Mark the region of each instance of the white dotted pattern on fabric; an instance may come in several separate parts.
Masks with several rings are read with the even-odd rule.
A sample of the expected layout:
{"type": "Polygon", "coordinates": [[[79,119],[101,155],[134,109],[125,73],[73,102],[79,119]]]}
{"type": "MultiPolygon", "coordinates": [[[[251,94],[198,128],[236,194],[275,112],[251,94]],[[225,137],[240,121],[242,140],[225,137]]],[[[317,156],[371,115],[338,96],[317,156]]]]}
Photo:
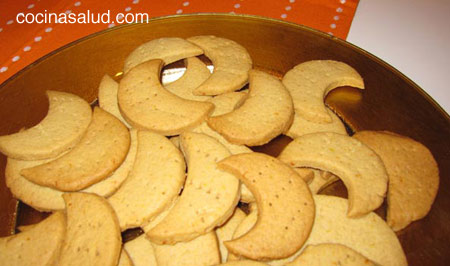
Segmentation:
{"type": "Polygon", "coordinates": [[[40,36],[38,36],[33,39],[35,40],[33,41],[38,42],[42,40],[42,37],[40,36]]]}
{"type": "Polygon", "coordinates": [[[183,12],[183,10],[181,9],[179,9],[175,12],[178,14],[182,14],[183,12]]]}
{"type": "Polygon", "coordinates": [[[234,8],[238,9],[239,8],[242,6],[238,3],[234,5],[234,8]]]}
{"type": "Polygon", "coordinates": [[[8,67],[4,66],[5,67],[0,68],[0,73],[6,72],[8,69],[8,67]]]}
{"type": "Polygon", "coordinates": [[[286,17],[287,19],[287,14],[281,14],[281,18],[285,19],[286,17]]]}
{"type": "Polygon", "coordinates": [[[131,7],[126,7],[125,10],[127,12],[131,11],[131,7]]]}
{"type": "Polygon", "coordinates": [[[187,1],[183,3],[183,6],[186,6],[184,7],[189,6],[190,3],[187,1]]]}
{"type": "Polygon", "coordinates": [[[20,56],[15,56],[12,58],[12,62],[17,62],[20,58],[20,56]]]}
{"type": "Polygon", "coordinates": [[[24,52],[27,52],[31,50],[31,47],[29,46],[25,46],[23,49],[24,52]]]}
{"type": "Polygon", "coordinates": [[[79,5],[80,7],[81,3],[82,2],[78,1],[74,3],[74,6],[78,7],[79,5]]]}
{"type": "Polygon", "coordinates": [[[35,7],[35,5],[34,4],[30,4],[26,7],[29,9],[31,9],[35,7]]]}
{"type": "MultiPolygon", "coordinates": [[[[336,22],[338,21],[339,21],[340,17],[339,15],[335,15],[334,17],[333,15],[333,19],[335,22],[331,23],[329,27],[333,30],[337,28],[337,26],[336,22]]],[[[343,12],[343,8],[342,7],[338,7],[336,10],[336,11],[338,14],[343,12]]],[[[340,4],[344,5],[346,2],[346,0],[339,0],[340,4]]],[[[334,35],[332,31],[328,32],[328,34],[333,35],[334,35]]]]}

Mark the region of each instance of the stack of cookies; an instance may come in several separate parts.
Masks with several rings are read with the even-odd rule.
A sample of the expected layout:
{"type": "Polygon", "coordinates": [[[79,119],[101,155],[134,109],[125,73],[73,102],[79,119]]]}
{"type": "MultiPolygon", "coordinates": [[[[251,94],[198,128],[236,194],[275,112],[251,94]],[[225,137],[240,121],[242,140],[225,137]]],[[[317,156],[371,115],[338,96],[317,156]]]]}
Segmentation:
{"type": "Polygon", "coordinates": [[[422,144],[405,136],[383,131],[361,131],[349,136],[342,120],[323,103],[327,93],[341,85],[364,89],[363,78],[348,64],[330,60],[316,60],[301,63],[287,72],[281,79],[264,71],[254,69],[251,56],[243,46],[229,39],[213,36],[195,36],[190,38],[164,38],[152,40],[136,48],[125,60],[122,79],[116,81],[106,74],[99,83],[98,106],[92,107],[78,95],[48,90],[49,112],[38,125],[0,138],[0,151],[7,156],[6,183],[14,196],[36,210],[54,213],[40,223],[18,228],[20,233],[0,239],[0,261],[2,265],[328,265],[407,265],[406,257],[395,233],[428,214],[436,196],[439,184],[439,171],[431,152],[422,144]],[[267,144],[282,134],[293,139],[277,157],[252,151],[252,147],[267,144]],[[186,69],[180,79],[163,85],[160,78],[163,67],[183,59],[186,69]],[[348,199],[319,194],[323,188],[340,179],[348,190],[348,199]],[[123,241],[121,233],[139,227],[143,233],[132,240],[123,241]],[[387,221],[373,212],[387,199],[387,221]],[[214,72],[198,57],[202,55],[212,62],[214,72]]]}

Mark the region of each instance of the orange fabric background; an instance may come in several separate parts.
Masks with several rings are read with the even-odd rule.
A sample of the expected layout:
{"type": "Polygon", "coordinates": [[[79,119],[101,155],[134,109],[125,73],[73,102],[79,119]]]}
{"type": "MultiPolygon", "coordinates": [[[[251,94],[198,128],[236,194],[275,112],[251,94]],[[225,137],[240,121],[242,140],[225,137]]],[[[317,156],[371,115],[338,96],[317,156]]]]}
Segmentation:
{"type": "Polygon", "coordinates": [[[359,0],[217,0],[168,0],[164,1],[152,0],[112,0],[107,2],[95,0],[1,0],[0,5],[0,83],[4,81],[23,68],[48,53],[64,45],[87,35],[115,26],[118,23],[78,24],[44,23],[20,24],[16,19],[18,13],[44,14],[55,13],[71,13],[76,14],[85,13],[89,10],[92,14],[104,13],[110,11],[110,17],[113,21],[118,13],[128,14],[147,13],[150,18],[167,15],[206,12],[215,12],[259,15],[288,21],[305,25],[326,32],[343,39],[347,36],[359,0]]]}

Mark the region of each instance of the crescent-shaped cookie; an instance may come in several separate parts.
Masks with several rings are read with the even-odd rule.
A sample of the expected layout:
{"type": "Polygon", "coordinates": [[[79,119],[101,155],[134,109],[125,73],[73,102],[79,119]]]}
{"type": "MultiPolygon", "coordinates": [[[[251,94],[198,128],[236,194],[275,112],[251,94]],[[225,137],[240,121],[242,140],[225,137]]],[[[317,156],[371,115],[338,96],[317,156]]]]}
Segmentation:
{"type": "Polygon", "coordinates": [[[220,263],[220,256],[217,238],[214,232],[210,232],[199,236],[192,240],[185,242],[180,242],[173,245],[160,245],[152,243],[155,253],[155,257],[158,265],[167,266],[180,266],[203,265],[216,265],[220,263]]]}
{"type": "Polygon", "coordinates": [[[116,118],[112,115],[98,107],[95,107],[92,120],[85,134],[78,144],[70,151],[57,159],[34,167],[24,169],[20,172],[24,177],[33,182],[40,185],[49,187],[63,191],[77,191],[83,189],[104,179],[107,177],[122,164],[128,152],[130,144],[130,136],[128,128],[116,118]]]}
{"type": "MultiPolygon", "coordinates": [[[[256,223],[258,219],[258,210],[256,204],[256,203],[249,205],[250,208],[249,213],[236,227],[232,235],[232,236],[231,240],[236,239],[242,236],[248,232],[256,223]]],[[[228,252],[227,261],[237,261],[243,259],[243,258],[230,252],[228,252]]]]}
{"type": "Polygon", "coordinates": [[[231,40],[210,35],[208,36],[196,36],[186,39],[190,42],[202,48],[205,54],[212,62],[214,66],[214,70],[211,76],[203,83],[193,91],[194,94],[199,95],[216,95],[241,89],[247,82],[248,78],[248,72],[252,67],[252,60],[246,49],[239,44],[231,40]]]}
{"type": "Polygon", "coordinates": [[[117,95],[119,87],[119,83],[115,81],[108,75],[104,75],[100,83],[98,90],[98,102],[100,107],[104,110],[112,114],[128,127],[131,128],[131,127],[125,120],[122,116],[120,112],[117,99],[117,95]]]}
{"type": "Polygon", "coordinates": [[[248,98],[241,106],[233,111],[226,114],[214,117],[210,117],[207,122],[210,127],[221,134],[229,141],[236,144],[243,144],[251,146],[262,145],[268,142],[288,129],[292,122],[294,113],[292,99],[289,93],[280,81],[275,77],[262,71],[252,70],[249,73],[250,88],[248,98]]]}
{"type": "Polygon", "coordinates": [[[161,59],[164,63],[166,65],[171,63],[182,59],[199,55],[203,54],[203,50],[197,46],[181,38],[173,37],[168,37],[166,38],[161,38],[152,40],[143,44],[139,46],[131,52],[125,60],[124,67],[124,73],[126,73],[135,66],[136,66],[143,62],[154,59],[161,59]]]}
{"type": "Polygon", "coordinates": [[[108,200],[117,214],[122,231],[133,227],[137,227],[149,222],[152,218],[168,208],[177,197],[184,183],[185,177],[185,167],[184,159],[180,151],[165,137],[156,133],[145,131],[138,131],[138,147],[134,165],[127,179],[117,191],[108,200]]]}
{"type": "Polygon", "coordinates": [[[330,123],[318,123],[310,121],[306,119],[299,115],[294,115],[293,123],[289,129],[285,134],[293,139],[297,138],[303,135],[319,132],[333,132],[342,134],[347,135],[347,132],[344,124],[336,114],[332,111],[327,108],[327,111],[330,116],[332,120],[330,123]]]}
{"type": "Polygon", "coordinates": [[[201,96],[193,94],[193,90],[202,84],[206,80],[212,75],[206,64],[196,57],[191,57],[184,60],[186,68],[186,70],[182,76],[178,79],[168,84],[164,85],[165,88],[172,93],[182,98],[190,100],[199,101],[203,101],[207,100],[211,98],[210,96],[201,96]]]}
{"type": "MultiPolygon", "coordinates": [[[[230,92],[228,93],[222,94],[214,97],[208,100],[209,102],[213,103],[215,107],[211,117],[213,117],[225,114],[231,112],[243,103],[247,97],[247,93],[243,92],[230,92]]],[[[206,134],[216,139],[228,149],[232,154],[245,153],[252,152],[252,150],[244,145],[239,145],[231,143],[225,139],[222,135],[210,128],[206,122],[205,122],[191,130],[194,132],[206,134]]]]}
{"type": "Polygon", "coordinates": [[[117,265],[122,247],[122,242],[119,225],[114,211],[104,198],[94,194],[88,193],[74,192],[76,193],[67,193],[63,195],[66,206],[67,226],[67,232],[61,250],[61,254],[58,263],[60,265],[108,265],[112,266],[117,265]]]}
{"type": "Polygon", "coordinates": [[[159,60],[151,60],[138,65],[129,71],[122,79],[119,84],[118,99],[119,107],[122,114],[128,123],[139,129],[144,129],[165,135],[176,135],[182,132],[198,125],[206,119],[208,115],[212,112],[214,105],[208,102],[193,101],[181,98],[167,91],[160,83],[159,76],[163,61],[159,60]]]}
{"type": "Polygon", "coordinates": [[[12,158],[26,160],[35,160],[55,157],[61,153],[68,150],[77,144],[77,143],[83,136],[91,120],[92,113],[90,105],[83,99],[76,95],[64,92],[52,91],[46,91],[49,102],[49,108],[46,117],[38,124],[31,128],[10,135],[0,136],[0,151],[7,156],[12,158]]]}
{"type": "Polygon", "coordinates": [[[156,266],[158,265],[156,261],[155,252],[153,246],[149,240],[144,235],[140,235],[134,239],[127,242],[122,246],[128,253],[132,261],[134,266],[156,266]]]}
{"type": "Polygon", "coordinates": [[[438,166],[431,152],[422,144],[410,138],[388,132],[366,131],[356,132],[353,137],[364,143],[376,152],[383,161],[389,176],[389,184],[387,200],[388,205],[387,210],[387,222],[395,232],[404,228],[413,221],[423,218],[430,210],[436,196],[439,185],[439,171],[438,166]]]}
{"type": "Polygon", "coordinates": [[[123,248],[122,249],[117,266],[134,266],[134,264],[129,255],[127,251],[123,248]]]}
{"type": "Polygon", "coordinates": [[[309,265],[313,266],[330,265],[353,266],[373,266],[377,265],[359,253],[352,249],[346,246],[341,244],[323,243],[324,244],[311,245],[307,246],[299,256],[295,260],[290,263],[286,264],[286,266],[305,266],[309,265]]]}
{"type": "Polygon", "coordinates": [[[66,232],[66,220],[64,214],[61,212],[56,212],[39,223],[20,233],[5,237],[0,237],[0,261],[2,265],[55,265],[57,264],[60,251],[66,232]]]}
{"type": "MultiPolygon", "coordinates": [[[[230,92],[218,95],[207,100],[215,105],[215,107],[211,117],[222,115],[231,112],[242,104],[248,96],[247,92],[239,91],[241,92],[230,92]]],[[[222,144],[229,150],[231,154],[248,153],[252,152],[251,149],[244,145],[233,144],[228,141],[221,135],[217,132],[210,128],[206,122],[204,122],[193,129],[192,128],[192,132],[201,133],[208,135],[216,139],[222,144]]],[[[240,201],[248,203],[254,202],[254,197],[245,185],[241,184],[241,197],[240,201]]]]}
{"type": "Polygon", "coordinates": [[[6,185],[10,190],[13,196],[28,205],[40,211],[48,211],[63,210],[65,207],[64,201],[62,197],[63,192],[52,188],[38,185],[30,181],[21,175],[20,173],[22,169],[33,167],[51,161],[51,159],[38,160],[34,161],[26,161],[9,158],[8,157],[5,172],[5,177],[6,185]]]}
{"type": "Polygon", "coordinates": [[[90,186],[82,190],[83,192],[87,192],[96,194],[107,198],[117,191],[119,188],[127,178],[133,167],[135,161],[137,150],[137,129],[130,129],[130,146],[127,155],[125,159],[119,167],[109,176],[101,181],[90,186]]]}
{"type": "Polygon", "coordinates": [[[179,199],[172,209],[164,219],[146,234],[152,242],[159,244],[172,244],[183,241],[188,241],[208,232],[225,222],[232,214],[239,199],[239,180],[232,175],[224,171],[218,169],[216,162],[229,156],[230,152],[225,147],[212,137],[202,134],[188,132],[181,134],[181,147],[188,163],[188,176],[182,193],[179,199]]]}
{"type": "Polygon", "coordinates": [[[379,207],[382,203],[386,194],[388,178],[385,167],[379,156],[367,146],[352,137],[336,133],[312,133],[298,138],[289,143],[281,153],[278,158],[282,161],[294,167],[310,167],[333,173],[343,181],[348,190],[349,206],[348,215],[351,217],[361,216],[379,207]]]}
{"type": "MultiPolygon", "coordinates": [[[[371,212],[364,216],[355,219],[349,218],[346,214],[349,202],[345,199],[333,196],[321,195],[315,195],[314,199],[316,207],[316,213],[313,228],[307,241],[304,246],[328,243],[342,244],[354,250],[364,256],[378,265],[395,265],[399,266],[407,264],[406,258],[401,245],[394,231],[387,225],[385,221],[376,214],[371,212]]],[[[299,253],[303,252],[300,249],[299,253]]]]}
{"type": "Polygon", "coordinates": [[[364,84],[363,80],[357,71],[345,63],[331,60],[313,60],[299,64],[285,74],[282,81],[290,93],[293,99],[296,116],[300,116],[313,122],[320,123],[331,123],[332,119],[325,106],[324,101],[325,96],[332,90],[340,86],[350,86],[364,90],[364,84]]]}
{"type": "Polygon", "coordinates": [[[255,197],[258,208],[258,221],[252,229],[241,237],[224,243],[231,253],[255,260],[267,260],[285,258],[295,253],[305,242],[310,232],[314,219],[314,204],[312,196],[305,182],[292,168],[273,157],[259,153],[252,153],[248,154],[240,154],[231,156],[219,162],[219,168],[231,172],[243,182],[248,187],[255,197]]]}
{"type": "Polygon", "coordinates": [[[240,260],[238,261],[232,261],[220,264],[220,265],[227,266],[262,266],[269,265],[262,262],[249,260],[240,260]]]}
{"type": "Polygon", "coordinates": [[[308,185],[313,195],[316,194],[320,193],[324,188],[334,183],[339,180],[339,178],[331,173],[315,169],[311,169],[313,170],[314,177],[312,181],[308,185]]]}
{"type": "Polygon", "coordinates": [[[226,262],[227,260],[228,255],[228,251],[223,242],[230,240],[233,238],[233,234],[235,231],[238,225],[245,219],[247,215],[240,208],[236,208],[233,214],[227,222],[221,226],[217,228],[216,228],[215,232],[218,240],[222,263],[226,262]]]}
{"type": "MultiPolygon", "coordinates": [[[[30,206],[40,211],[50,211],[61,210],[65,208],[64,202],[62,196],[63,192],[52,188],[38,185],[23,177],[20,173],[22,169],[36,166],[51,161],[52,159],[39,160],[33,161],[26,161],[9,158],[8,157],[6,166],[5,175],[6,185],[14,196],[30,206]]],[[[101,181],[83,190],[83,192],[90,192],[107,198],[117,190],[127,177],[132,168],[136,154],[137,144],[137,135],[136,130],[132,129],[130,132],[131,140],[130,148],[127,156],[122,165],[113,172],[113,174],[101,181]]]]}

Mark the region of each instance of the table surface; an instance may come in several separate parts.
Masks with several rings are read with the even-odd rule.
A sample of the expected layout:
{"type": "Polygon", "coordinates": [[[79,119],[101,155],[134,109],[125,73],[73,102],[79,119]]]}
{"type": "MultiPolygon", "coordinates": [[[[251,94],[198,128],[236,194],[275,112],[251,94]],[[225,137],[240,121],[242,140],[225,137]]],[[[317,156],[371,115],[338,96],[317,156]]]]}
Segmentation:
{"type": "Polygon", "coordinates": [[[393,66],[417,84],[431,96],[446,112],[450,115],[450,91],[448,79],[449,71],[450,54],[448,50],[450,41],[450,17],[450,0],[436,0],[432,1],[422,0],[398,0],[394,1],[388,0],[361,0],[356,11],[347,39],[350,42],[373,54],[393,66]]]}

